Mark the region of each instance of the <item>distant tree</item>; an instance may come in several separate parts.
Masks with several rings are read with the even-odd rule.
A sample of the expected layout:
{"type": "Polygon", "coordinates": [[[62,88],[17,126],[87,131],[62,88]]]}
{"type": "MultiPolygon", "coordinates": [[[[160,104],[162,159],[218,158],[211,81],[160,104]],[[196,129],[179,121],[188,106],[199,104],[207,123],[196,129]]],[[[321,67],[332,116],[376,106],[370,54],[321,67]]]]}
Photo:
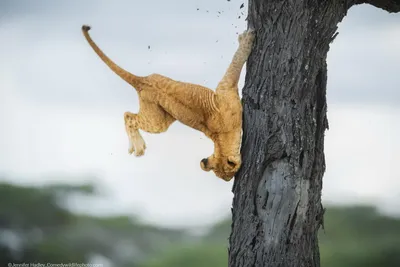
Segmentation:
{"type": "Polygon", "coordinates": [[[15,263],[22,262],[54,262],[62,260],[66,261],[81,262],[85,260],[85,250],[78,251],[74,250],[73,246],[67,246],[71,243],[63,242],[62,235],[63,231],[72,223],[74,216],[64,207],[60,204],[65,201],[64,196],[66,191],[78,193],[87,190],[87,186],[82,187],[65,185],[37,187],[18,186],[1,182],[0,187],[0,229],[1,233],[0,246],[0,266],[7,266],[6,264],[11,262],[15,263]]]}
{"type": "Polygon", "coordinates": [[[320,267],[320,258],[317,235],[318,230],[323,221],[323,208],[321,204],[322,179],[325,169],[324,146],[324,131],[328,128],[326,94],[327,72],[326,59],[330,44],[336,36],[337,25],[345,16],[349,8],[354,5],[367,3],[391,12],[400,12],[400,0],[290,0],[286,1],[266,0],[249,0],[248,22],[256,31],[257,36],[253,50],[248,61],[245,85],[242,92],[243,114],[242,166],[235,178],[233,189],[234,195],[232,217],[232,232],[230,236],[229,267],[263,266],[274,267],[320,267]]]}
{"type": "Polygon", "coordinates": [[[117,266],[127,266],[132,267],[157,254],[174,244],[178,245],[191,240],[192,237],[181,230],[170,230],[140,223],[137,219],[130,216],[102,217],[97,217],[75,213],[71,211],[64,205],[71,196],[85,195],[89,197],[94,196],[95,189],[91,184],[78,186],[63,184],[56,184],[39,187],[22,186],[0,183],[0,266],[5,266],[9,263],[38,262],[73,262],[80,263],[89,262],[95,256],[101,256],[117,266]]]}

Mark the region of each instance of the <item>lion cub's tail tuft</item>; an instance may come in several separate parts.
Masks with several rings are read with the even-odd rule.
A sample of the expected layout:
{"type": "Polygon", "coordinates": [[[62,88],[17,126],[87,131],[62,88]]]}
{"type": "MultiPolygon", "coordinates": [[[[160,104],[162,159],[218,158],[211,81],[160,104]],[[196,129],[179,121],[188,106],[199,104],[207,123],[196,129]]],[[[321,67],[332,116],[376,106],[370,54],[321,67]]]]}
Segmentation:
{"type": "Polygon", "coordinates": [[[82,28],[82,30],[86,32],[90,30],[91,28],[91,26],[87,25],[83,25],[82,28]]]}

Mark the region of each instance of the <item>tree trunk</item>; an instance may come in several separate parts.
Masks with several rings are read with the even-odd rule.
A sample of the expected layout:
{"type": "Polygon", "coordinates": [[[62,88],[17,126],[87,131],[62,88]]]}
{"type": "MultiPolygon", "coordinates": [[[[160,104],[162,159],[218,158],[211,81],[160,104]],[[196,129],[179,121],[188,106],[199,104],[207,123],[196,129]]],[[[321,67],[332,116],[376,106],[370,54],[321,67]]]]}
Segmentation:
{"type": "MultiPolygon", "coordinates": [[[[253,50],[248,61],[245,85],[242,92],[243,114],[242,166],[235,178],[233,189],[232,232],[229,241],[229,267],[249,266],[288,267],[320,267],[320,260],[317,233],[323,221],[323,210],[321,202],[322,179],[325,169],[324,146],[324,131],[328,128],[326,96],[327,70],[326,59],[330,44],[336,35],[337,26],[352,5],[364,2],[357,0],[289,0],[285,1],[263,0],[249,0],[249,11],[248,20],[249,26],[256,29],[256,39],[253,50]]],[[[400,0],[368,0],[364,1],[391,12],[398,12],[400,8],[400,0]]]]}

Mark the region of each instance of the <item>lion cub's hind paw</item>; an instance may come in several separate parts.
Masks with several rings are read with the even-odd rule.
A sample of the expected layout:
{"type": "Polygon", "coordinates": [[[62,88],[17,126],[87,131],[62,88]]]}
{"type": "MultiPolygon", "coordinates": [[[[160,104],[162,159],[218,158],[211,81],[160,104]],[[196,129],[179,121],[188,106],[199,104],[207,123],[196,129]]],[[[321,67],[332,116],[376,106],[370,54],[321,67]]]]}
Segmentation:
{"type": "Polygon", "coordinates": [[[137,157],[140,157],[144,155],[145,151],[145,147],[142,147],[136,150],[135,151],[134,155],[137,157]]]}
{"type": "Polygon", "coordinates": [[[146,149],[146,145],[143,139],[140,136],[135,138],[129,139],[129,143],[128,152],[129,154],[133,154],[137,157],[143,156],[146,149]]]}
{"type": "Polygon", "coordinates": [[[145,152],[146,148],[146,145],[143,139],[141,138],[137,138],[134,143],[134,148],[135,146],[134,153],[135,151],[134,155],[137,157],[143,156],[145,152]]]}
{"type": "Polygon", "coordinates": [[[135,148],[131,140],[129,140],[129,142],[128,153],[131,154],[135,152],[135,148]]]}

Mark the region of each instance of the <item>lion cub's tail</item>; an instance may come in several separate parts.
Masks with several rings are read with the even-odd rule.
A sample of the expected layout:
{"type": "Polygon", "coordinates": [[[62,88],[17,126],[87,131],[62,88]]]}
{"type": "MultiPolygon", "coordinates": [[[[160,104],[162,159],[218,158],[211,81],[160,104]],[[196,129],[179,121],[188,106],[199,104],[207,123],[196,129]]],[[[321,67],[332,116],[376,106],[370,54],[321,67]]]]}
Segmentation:
{"type": "Polygon", "coordinates": [[[124,80],[133,86],[136,90],[140,91],[141,89],[141,85],[143,84],[142,77],[137,76],[127,71],[120,67],[116,64],[107,56],[104,53],[96,44],[92,39],[88,33],[91,28],[91,27],[87,25],[83,25],[82,27],[82,31],[85,37],[89,44],[93,49],[96,53],[109,68],[124,80]]]}

